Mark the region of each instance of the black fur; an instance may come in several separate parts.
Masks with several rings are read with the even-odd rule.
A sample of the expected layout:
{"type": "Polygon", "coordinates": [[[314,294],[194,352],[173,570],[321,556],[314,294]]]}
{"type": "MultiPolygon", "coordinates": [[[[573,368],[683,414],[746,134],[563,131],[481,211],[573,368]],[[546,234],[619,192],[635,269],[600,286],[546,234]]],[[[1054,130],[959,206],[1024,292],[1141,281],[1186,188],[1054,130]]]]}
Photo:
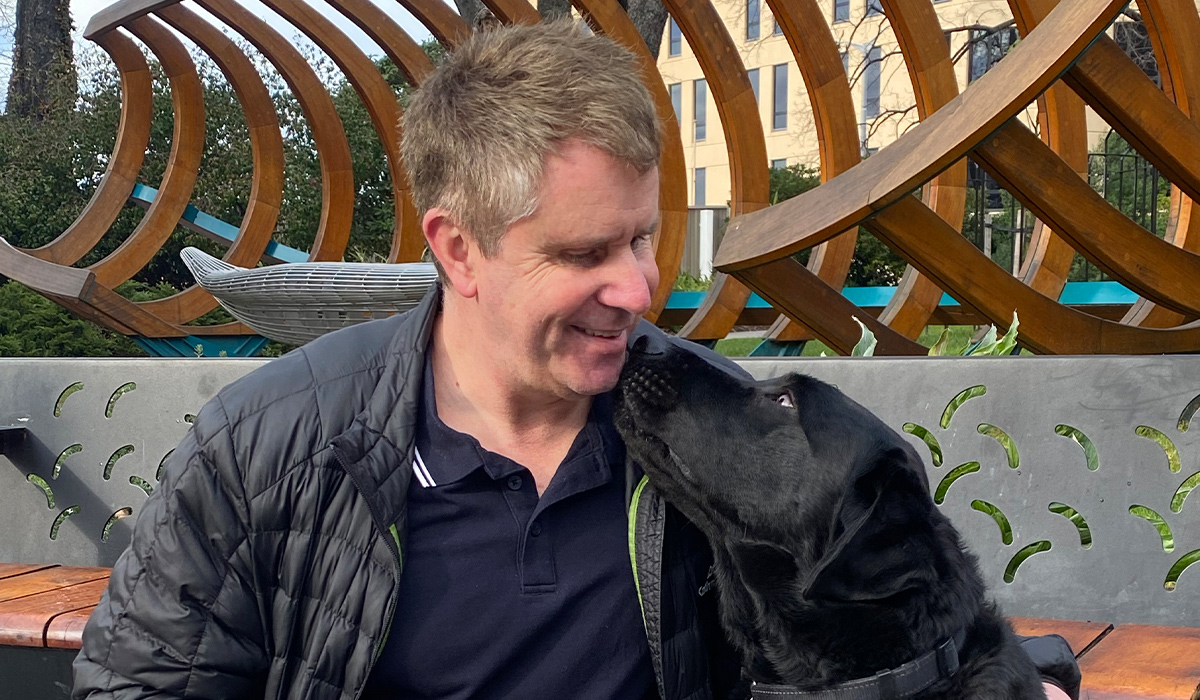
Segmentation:
{"type": "Polygon", "coordinates": [[[968,630],[958,674],[917,696],[923,699],[1008,699],[1045,698],[1036,668],[1018,646],[1010,627],[987,598],[975,560],[964,548],[956,530],[932,503],[925,471],[917,452],[893,430],[832,386],[799,374],[759,383],[736,377],[675,348],[649,355],[639,346],[632,350],[618,389],[615,420],[630,452],[663,496],[705,532],[713,548],[723,627],[742,656],[743,669],[753,680],[819,689],[909,662],[961,628],[968,630]],[[777,403],[786,391],[795,407],[777,403]]]}

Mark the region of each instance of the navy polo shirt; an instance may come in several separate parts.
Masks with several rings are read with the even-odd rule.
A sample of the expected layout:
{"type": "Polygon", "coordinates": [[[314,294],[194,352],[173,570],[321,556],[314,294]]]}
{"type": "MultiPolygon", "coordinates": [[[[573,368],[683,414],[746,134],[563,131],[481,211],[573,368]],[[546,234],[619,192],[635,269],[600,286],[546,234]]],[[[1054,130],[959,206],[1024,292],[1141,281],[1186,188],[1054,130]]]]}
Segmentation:
{"type": "Polygon", "coordinates": [[[624,445],[612,424],[610,396],[596,397],[587,422],[540,498],[530,471],[518,463],[482,448],[478,441],[445,425],[437,415],[431,363],[427,361],[416,434],[417,461],[408,495],[408,533],[399,595],[388,640],[369,678],[365,698],[436,698],[440,700],[481,698],[634,700],[657,695],[628,551],[625,500],[624,445]]]}

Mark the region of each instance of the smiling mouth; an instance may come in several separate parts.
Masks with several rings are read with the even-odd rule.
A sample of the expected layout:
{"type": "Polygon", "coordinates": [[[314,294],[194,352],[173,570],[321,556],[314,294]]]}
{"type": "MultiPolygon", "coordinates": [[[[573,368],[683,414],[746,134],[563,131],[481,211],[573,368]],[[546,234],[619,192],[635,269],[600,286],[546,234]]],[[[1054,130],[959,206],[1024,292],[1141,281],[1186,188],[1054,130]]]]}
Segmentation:
{"type": "Polygon", "coordinates": [[[620,338],[626,331],[626,329],[614,330],[606,330],[590,329],[577,326],[572,326],[572,328],[588,336],[606,339],[613,339],[620,338]]]}

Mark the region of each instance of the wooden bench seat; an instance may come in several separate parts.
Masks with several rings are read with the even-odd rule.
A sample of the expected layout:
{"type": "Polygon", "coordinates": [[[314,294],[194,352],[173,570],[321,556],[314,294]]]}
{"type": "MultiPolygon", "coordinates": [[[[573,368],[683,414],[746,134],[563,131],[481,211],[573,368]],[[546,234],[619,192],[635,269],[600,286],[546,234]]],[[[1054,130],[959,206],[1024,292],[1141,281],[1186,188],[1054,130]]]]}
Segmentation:
{"type": "MultiPolygon", "coordinates": [[[[1014,629],[1022,635],[1061,634],[1078,656],[1084,676],[1084,698],[1091,700],[1195,700],[1200,692],[1200,629],[1143,625],[1116,625],[1106,622],[1087,622],[1018,617],[1012,619],[1014,629]]],[[[28,565],[0,563],[0,645],[75,650],[80,648],[82,631],[108,581],[110,570],[102,567],[71,567],[43,564],[28,565]]]]}

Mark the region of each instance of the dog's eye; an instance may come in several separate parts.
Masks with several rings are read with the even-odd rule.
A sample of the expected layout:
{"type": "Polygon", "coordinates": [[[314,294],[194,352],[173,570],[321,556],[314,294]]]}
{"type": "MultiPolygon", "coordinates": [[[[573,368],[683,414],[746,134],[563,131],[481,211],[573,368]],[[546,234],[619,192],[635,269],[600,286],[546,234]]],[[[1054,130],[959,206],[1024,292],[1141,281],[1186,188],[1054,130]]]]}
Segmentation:
{"type": "Polygon", "coordinates": [[[790,392],[785,392],[776,398],[776,403],[783,406],[790,408],[795,408],[790,392]]]}

